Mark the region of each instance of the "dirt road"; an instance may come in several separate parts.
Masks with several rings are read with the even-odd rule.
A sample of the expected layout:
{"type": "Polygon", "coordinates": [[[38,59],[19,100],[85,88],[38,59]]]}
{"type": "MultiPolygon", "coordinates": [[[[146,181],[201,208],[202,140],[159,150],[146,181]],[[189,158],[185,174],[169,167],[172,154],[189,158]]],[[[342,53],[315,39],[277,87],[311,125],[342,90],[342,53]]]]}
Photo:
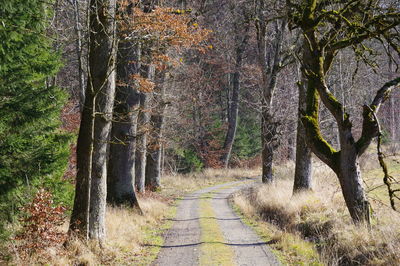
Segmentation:
{"type": "Polygon", "coordinates": [[[165,242],[156,260],[153,265],[259,265],[280,265],[278,261],[268,248],[267,244],[260,239],[249,227],[245,225],[229,206],[228,201],[228,196],[240,189],[250,185],[249,181],[238,181],[207,188],[188,195],[181,200],[178,207],[177,214],[172,227],[167,233],[165,237],[165,242]]]}

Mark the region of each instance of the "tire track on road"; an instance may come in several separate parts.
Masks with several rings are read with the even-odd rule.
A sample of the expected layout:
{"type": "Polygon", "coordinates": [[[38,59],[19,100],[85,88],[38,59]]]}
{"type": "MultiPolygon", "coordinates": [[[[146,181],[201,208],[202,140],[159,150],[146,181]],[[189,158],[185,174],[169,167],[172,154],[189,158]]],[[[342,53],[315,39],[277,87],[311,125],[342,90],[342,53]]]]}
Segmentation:
{"type": "Polygon", "coordinates": [[[249,185],[248,179],[244,181],[237,181],[206,188],[185,196],[179,203],[174,223],[170,230],[165,234],[165,241],[157,258],[152,265],[246,265],[281,265],[272,253],[265,242],[260,239],[253,230],[243,223],[230,207],[228,201],[228,197],[233,193],[249,185]],[[220,251],[221,258],[217,257],[220,251]]]}

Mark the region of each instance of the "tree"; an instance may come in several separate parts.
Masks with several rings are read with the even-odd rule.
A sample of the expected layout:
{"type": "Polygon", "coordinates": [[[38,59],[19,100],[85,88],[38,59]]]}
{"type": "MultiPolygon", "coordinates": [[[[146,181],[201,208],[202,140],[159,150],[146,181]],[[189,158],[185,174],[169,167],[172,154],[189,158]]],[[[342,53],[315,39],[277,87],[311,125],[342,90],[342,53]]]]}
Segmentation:
{"type": "Polygon", "coordinates": [[[150,100],[151,92],[153,88],[155,72],[154,65],[150,64],[142,65],[142,72],[141,76],[144,77],[142,84],[143,88],[148,87],[148,89],[144,89],[139,92],[140,104],[138,123],[137,141],[136,154],[136,166],[135,173],[136,179],[135,183],[138,191],[143,192],[145,191],[145,184],[147,156],[147,152],[148,134],[150,126],[150,100]],[[146,82],[152,85],[149,87],[144,84],[146,82]]]}
{"type": "Polygon", "coordinates": [[[157,78],[155,82],[158,84],[154,89],[154,95],[156,106],[152,108],[149,124],[149,139],[147,145],[146,172],[145,170],[145,186],[151,190],[154,191],[161,187],[161,178],[162,164],[161,166],[162,153],[163,139],[162,141],[164,122],[164,115],[165,109],[167,105],[165,93],[166,89],[166,85],[165,78],[166,74],[164,70],[155,75],[157,78]]]}
{"type": "Polygon", "coordinates": [[[53,14],[51,3],[38,0],[19,1],[9,0],[1,2],[0,13],[0,141],[0,206],[1,210],[0,219],[0,233],[2,233],[4,223],[12,222],[20,207],[26,203],[38,187],[44,187],[53,193],[57,201],[70,202],[72,194],[72,187],[61,179],[66,168],[71,138],[61,127],[60,113],[66,102],[67,95],[63,89],[55,86],[51,86],[49,81],[55,76],[61,65],[60,60],[60,55],[54,51],[49,33],[50,20],[53,14]]]}
{"type": "Polygon", "coordinates": [[[115,20],[116,0],[91,0],[89,26],[90,31],[89,42],[89,65],[88,82],[85,94],[85,103],[82,114],[77,146],[77,173],[74,205],[70,223],[70,232],[76,232],[84,238],[96,239],[101,243],[105,237],[106,182],[107,167],[106,169],[107,150],[109,139],[115,90],[116,35],[115,20]]]}
{"type": "MultiPolygon", "coordinates": [[[[268,183],[273,181],[273,175],[272,168],[274,151],[277,145],[278,131],[278,126],[279,122],[274,119],[274,111],[272,108],[273,98],[277,83],[278,75],[285,63],[285,58],[282,49],[286,27],[287,23],[285,19],[277,19],[272,21],[273,28],[269,30],[269,24],[266,16],[267,0],[257,0],[257,10],[258,10],[256,22],[257,34],[257,42],[259,59],[259,63],[262,73],[262,85],[261,114],[262,118],[261,125],[262,155],[262,182],[268,183]],[[275,34],[274,38],[270,38],[271,34],[275,34]]],[[[275,5],[279,4],[278,0],[275,5]]]]}
{"type": "MultiPolygon", "coordinates": [[[[296,149],[295,170],[293,192],[294,193],[312,189],[312,153],[310,148],[307,144],[306,137],[306,133],[303,125],[301,119],[302,115],[300,110],[305,110],[306,106],[306,78],[302,78],[302,81],[298,83],[298,90],[299,94],[298,105],[298,110],[296,144],[296,149]]],[[[303,77],[303,75],[300,76],[303,77]]]]}
{"type": "Polygon", "coordinates": [[[107,201],[116,205],[126,204],[140,209],[138,201],[135,192],[135,159],[138,117],[139,113],[140,96],[134,76],[138,74],[140,70],[140,61],[141,51],[140,46],[130,40],[134,38],[129,31],[129,25],[132,19],[132,7],[124,5],[121,1],[117,14],[119,19],[118,28],[118,35],[119,39],[117,61],[117,83],[112,125],[110,149],[109,154],[107,184],[107,201]]]}
{"type": "Polygon", "coordinates": [[[365,151],[371,142],[379,133],[376,115],[380,106],[387,97],[393,87],[400,82],[399,78],[387,83],[379,90],[371,104],[363,106],[363,127],[361,136],[357,141],[353,135],[351,118],[343,105],[330,91],[326,81],[329,70],[339,51],[351,46],[357,54],[363,54],[367,49],[364,41],[373,39],[388,40],[389,44],[395,45],[392,38],[398,35],[392,30],[400,24],[400,12],[396,3],[388,3],[384,4],[379,1],[366,1],[362,0],[346,1],[322,1],[312,0],[308,1],[294,2],[288,1],[291,28],[300,28],[305,39],[304,51],[301,59],[303,72],[306,78],[307,90],[306,94],[307,104],[302,116],[302,121],[306,131],[308,144],[317,157],[330,167],[337,175],[347,207],[354,222],[369,222],[369,204],[364,191],[359,164],[359,158],[365,151]],[[319,119],[319,107],[320,100],[334,117],[338,127],[340,143],[340,151],[335,150],[325,139],[320,132],[319,119]]]}
{"type": "Polygon", "coordinates": [[[231,3],[231,9],[234,14],[234,20],[233,25],[235,37],[234,38],[235,45],[234,46],[235,52],[234,67],[234,71],[228,74],[230,79],[228,85],[227,101],[228,105],[227,108],[228,128],[225,137],[223,148],[222,161],[224,166],[227,168],[229,163],[236,134],[238,122],[239,101],[240,87],[240,73],[244,54],[249,37],[250,21],[250,11],[241,6],[237,7],[236,3],[231,3]],[[238,7],[242,9],[242,15],[237,11],[238,7]]]}
{"type": "Polygon", "coordinates": [[[79,91],[79,100],[81,112],[83,109],[83,107],[85,99],[85,80],[83,58],[82,32],[80,18],[80,11],[79,0],[70,0],[72,7],[73,5],[74,21],[75,23],[74,28],[76,36],[76,48],[75,48],[78,61],[78,69],[79,91]]]}
{"type": "Polygon", "coordinates": [[[131,44],[139,45],[141,50],[141,55],[140,59],[141,69],[137,75],[130,76],[137,81],[140,105],[137,122],[138,126],[136,134],[136,159],[135,169],[136,175],[136,186],[140,192],[144,191],[145,180],[151,183],[151,188],[157,188],[160,184],[160,151],[161,145],[153,143],[160,143],[162,134],[165,106],[164,97],[157,97],[158,93],[157,88],[163,88],[164,78],[156,82],[155,73],[159,73],[166,74],[166,69],[171,69],[178,63],[167,54],[169,50],[175,48],[177,53],[179,48],[189,48],[198,44],[205,38],[207,31],[201,29],[189,16],[190,11],[161,7],[155,8],[153,1],[144,1],[139,5],[133,5],[132,11],[134,18],[127,27],[131,35],[131,44]],[[156,142],[148,143],[149,133],[153,133],[152,139],[156,142]],[[157,148],[148,153],[147,149],[148,147],[157,148]],[[151,162],[147,167],[146,158],[150,158],[151,162]],[[153,113],[153,121],[150,120],[153,113]]]}

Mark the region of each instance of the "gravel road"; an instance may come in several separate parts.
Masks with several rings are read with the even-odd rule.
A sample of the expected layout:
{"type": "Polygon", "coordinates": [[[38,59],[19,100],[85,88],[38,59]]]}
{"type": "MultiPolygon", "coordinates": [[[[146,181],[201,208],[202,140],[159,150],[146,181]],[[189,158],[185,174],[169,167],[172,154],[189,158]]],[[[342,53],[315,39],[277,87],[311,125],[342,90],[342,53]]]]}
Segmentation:
{"type": "Polygon", "coordinates": [[[231,194],[247,186],[252,184],[247,181],[236,181],[215,186],[200,190],[186,196],[179,203],[174,223],[170,230],[165,234],[165,241],[157,258],[152,265],[183,265],[187,266],[192,265],[200,265],[200,256],[207,256],[201,249],[203,243],[201,240],[201,234],[200,219],[208,218],[210,217],[199,217],[199,204],[201,200],[209,200],[215,214],[215,218],[218,222],[218,226],[225,240],[223,244],[228,246],[233,249],[234,258],[232,258],[236,265],[280,265],[277,259],[271,252],[267,244],[258,237],[253,230],[243,223],[230,207],[228,203],[228,199],[231,194]]]}

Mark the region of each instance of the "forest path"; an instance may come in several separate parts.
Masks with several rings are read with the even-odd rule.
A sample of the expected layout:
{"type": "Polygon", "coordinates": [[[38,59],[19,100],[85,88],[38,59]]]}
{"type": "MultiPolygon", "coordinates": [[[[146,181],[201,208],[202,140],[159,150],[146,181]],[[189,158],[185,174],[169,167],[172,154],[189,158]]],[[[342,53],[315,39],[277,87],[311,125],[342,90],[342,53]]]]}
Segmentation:
{"type": "Polygon", "coordinates": [[[186,196],[180,201],[172,228],[165,234],[165,242],[156,260],[152,265],[183,265],[187,266],[192,265],[281,265],[268,248],[267,243],[261,240],[252,229],[245,225],[229,206],[228,199],[231,194],[255,183],[245,180],[227,183],[203,189],[186,196]]]}

